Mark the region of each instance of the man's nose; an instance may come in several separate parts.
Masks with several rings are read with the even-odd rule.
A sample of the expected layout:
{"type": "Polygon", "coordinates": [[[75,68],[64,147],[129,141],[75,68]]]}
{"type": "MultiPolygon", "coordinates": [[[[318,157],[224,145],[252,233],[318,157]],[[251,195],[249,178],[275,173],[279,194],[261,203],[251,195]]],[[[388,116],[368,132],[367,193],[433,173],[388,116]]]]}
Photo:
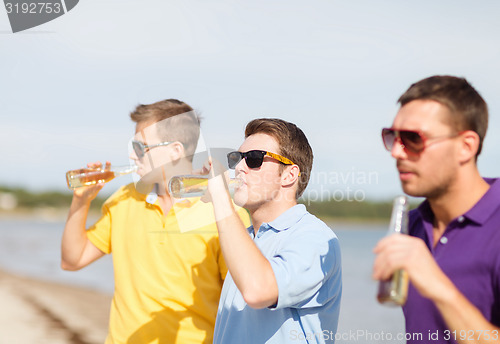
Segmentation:
{"type": "Polygon", "coordinates": [[[235,173],[237,174],[241,172],[247,173],[246,172],[248,171],[248,167],[246,163],[245,158],[242,158],[235,167],[235,173]]]}
{"type": "Polygon", "coordinates": [[[129,159],[136,161],[139,160],[139,159],[136,154],[134,150],[132,148],[129,152],[129,159]]]}
{"type": "Polygon", "coordinates": [[[404,145],[399,137],[396,137],[391,150],[391,156],[396,159],[400,159],[408,157],[407,156],[404,145]]]}

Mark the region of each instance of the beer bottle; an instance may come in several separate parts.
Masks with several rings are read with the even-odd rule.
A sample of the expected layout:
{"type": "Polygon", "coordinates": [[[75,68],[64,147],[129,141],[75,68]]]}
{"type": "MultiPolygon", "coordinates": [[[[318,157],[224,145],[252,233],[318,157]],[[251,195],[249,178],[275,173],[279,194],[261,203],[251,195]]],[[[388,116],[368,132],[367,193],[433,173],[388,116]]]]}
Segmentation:
{"type": "MultiPolygon", "coordinates": [[[[377,297],[378,300],[381,304],[399,306],[404,305],[406,301],[408,289],[408,273],[402,269],[395,272],[388,280],[380,281],[377,297]]],[[[394,199],[393,207],[389,229],[387,235],[398,234],[408,234],[408,210],[409,206],[407,197],[403,196],[399,196],[394,199]]]]}

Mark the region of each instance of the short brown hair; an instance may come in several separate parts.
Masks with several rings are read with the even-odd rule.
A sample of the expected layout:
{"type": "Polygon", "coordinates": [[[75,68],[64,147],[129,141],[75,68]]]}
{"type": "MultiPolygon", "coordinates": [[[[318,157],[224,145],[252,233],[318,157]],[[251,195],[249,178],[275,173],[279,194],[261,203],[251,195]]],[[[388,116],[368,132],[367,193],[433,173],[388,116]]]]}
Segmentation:
{"type": "Polygon", "coordinates": [[[301,196],[308,184],[312,167],[313,159],[313,153],[308,141],[303,131],[294,124],[280,119],[272,118],[262,118],[253,120],[247,124],[245,131],[245,138],[255,134],[261,133],[266,134],[274,138],[279,143],[279,152],[272,152],[283,156],[289,159],[299,166],[301,174],[299,178],[296,194],[297,199],[301,196]]]}
{"type": "Polygon", "coordinates": [[[168,125],[162,126],[158,126],[158,133],[161,138],[166,141],[178,141],[182,143],[184,147],[186,155],[192,158],[195,151],[200,133],[200,118],[194,111],[192,107],[185,103],[176,99],[167,99],[152,104],[142,105],[140,103],[130,115],[130,117],[135,123],[154,122],[158,123],[169,118],[168,125]],[[178,116],[178,115],[190,113],[190,116],[178,116]]]}
{"type": "Polygon", "coordinates": [[[408,90],[397,100],[402,106],[414,100],[431,100],[436,101],[447,107],[450,111],[452,115],[450,122],[451,127],[457,131],[471,130],[477,133],[480,139],[478,150],[476,154],[476,160],[481,151],[488,125],[488,111],[487,104],[477,91],[469,84],[465,78],[460,78],[452,76],[433,76],[412,84],[408,90]]]}

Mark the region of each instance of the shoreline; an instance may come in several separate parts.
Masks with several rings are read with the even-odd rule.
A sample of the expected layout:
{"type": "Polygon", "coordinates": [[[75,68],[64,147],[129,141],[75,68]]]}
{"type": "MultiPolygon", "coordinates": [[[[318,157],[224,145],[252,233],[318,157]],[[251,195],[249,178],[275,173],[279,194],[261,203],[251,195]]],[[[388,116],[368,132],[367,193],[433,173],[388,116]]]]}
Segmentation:
{"type": "MultiPolygon", "coordinates": [[[[45,207],[47,208],[19,209],[10,211],[0,210],[0,220],[11,221],[29,221],[51,223],[65,223],[67,219],[69,211],[69,208],[57,208],[45,207]]],[[[88,214],[87,219],[87,223],[92,223],[96,221],[100,218],[101,214],[101,210],[91,210],[88,214]]]]}
{"type": "MultiPolygon", "coordinates": [[[[34,209],[20,209],[13,211],[0,210],[0,220],[14,221],[21,220],[25,220],[47,222],[65,222],[67,218],[69,209],[49,208],[36,208],[34,209]]],[[[320,216],[316,216],[324,222],[337,225],[357,225],[370,224],[383,225],[387,226],[389,223],[389,218],[374,218],[352,217],[320,216]]],[[[100,210],[93,210],[88,213],[87,223],[92,223],[96,221],[100,218],[101,214],[100,210]]]]}
{"type": "Polygon", "coordinates": [[[21,276],[0,269],[0,320],[2,327],[0,334],[0,343],[13,343],[90,344],[102,344],[107,336],[109,313],[112,296],[104,293],[79,287],[52,282],[44,281],[33,278],[21,276]]]}

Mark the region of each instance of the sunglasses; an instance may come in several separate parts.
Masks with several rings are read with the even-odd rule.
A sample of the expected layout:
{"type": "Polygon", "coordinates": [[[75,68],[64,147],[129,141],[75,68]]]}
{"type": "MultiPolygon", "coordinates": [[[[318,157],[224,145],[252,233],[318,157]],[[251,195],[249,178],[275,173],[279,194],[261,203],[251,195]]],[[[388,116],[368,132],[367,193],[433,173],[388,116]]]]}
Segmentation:
{"type": "Polygon", "coordinates": [[[265,151],[257,150],[250,150],[252,151],[244,152],[234,151],[227,154],[229,168],[234,169],[237,164],[243,159],[245,159],[245,162],[249,168],[258,168],[262,166],[265,156],[268,156],[286,165],[295,165],[292,161],[280,155],[273,153],[265,151]]]}
{"type": "Polygon", "coordinates": [[[419,154],[427,147],[426,142],[430,140],[445,139],[453,138],[459,136],[461,133],[443,136],[434,137],[430,138],[425,136],[425,134],[419,131],[405,130],[398,130],[390,128],[382,128],[382,137],[385,148],[391,152],[395,142],[399,140],[406,151],[415,154],[419,154]]]}
{"type": "Polygon", "coordinates": [[[156,144],[149,145],[145,145],[143,142],[133,140],[132,143],[132,147],[136,155],[139,159],[143,158],[147,150],[162,146],[166,146],[175,142],[164,142],[156,144]]]}

